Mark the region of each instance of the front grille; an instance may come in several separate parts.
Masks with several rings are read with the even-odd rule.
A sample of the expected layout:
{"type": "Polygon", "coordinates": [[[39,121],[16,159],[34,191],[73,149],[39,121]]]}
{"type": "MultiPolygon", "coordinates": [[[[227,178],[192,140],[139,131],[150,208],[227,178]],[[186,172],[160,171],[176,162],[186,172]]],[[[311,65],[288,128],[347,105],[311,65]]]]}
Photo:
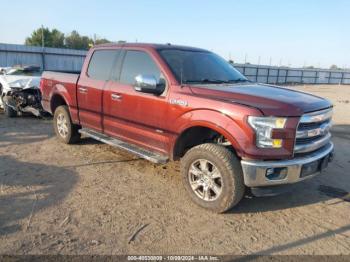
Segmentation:
{"type": "Polygon", "coordinates": [[[302,154],[314,151],[324,146],[330,142],[331,136],[329,130],[331,126],[332,109],[328,109],[303,115],[300,120],[297,130],[294,151],[294,153],[298,154],[302,154]]]}
{"type": "Polygon", "coordinates": [[[320,125],[327,123],[330,123],[330,119],[327,120],[319,122],[303,123],[299,123],[298,130],[302,130],[313,129],[320,127],[320,125]]]}
{"type": "Polygon", "coordinates": [[[296,145],[302,145],[310,143],[318,140],[323,137],[323,135],[319,135],[314,137],[298,138],[296,140],[296,145]]]}

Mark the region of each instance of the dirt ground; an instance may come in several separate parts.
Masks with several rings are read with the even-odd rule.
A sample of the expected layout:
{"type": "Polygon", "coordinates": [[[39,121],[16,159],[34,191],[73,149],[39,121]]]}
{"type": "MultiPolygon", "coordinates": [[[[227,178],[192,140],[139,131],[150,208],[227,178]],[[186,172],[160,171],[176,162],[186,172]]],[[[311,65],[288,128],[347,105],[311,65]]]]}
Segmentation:
{"type": "Polygon", "coordinates": [[[293,88],[328,98],[335,104],[335,111],[333,133],[336,150],[336,159],[322,175],[297,185],[292,193],[275,197],[255,198],[247,197],[235,208],[227,214],[217,215],[202,209],[191,202],[181,183],[178,162],[158,166],[90,139],[84,139],[79,145],[61,145],[54,136],[51,120],[41,120],[31,117],[7,119],[0,112],[0,254],[201,254],[350,254],[350,133],[350,86],[306,86],[293,88]]]}

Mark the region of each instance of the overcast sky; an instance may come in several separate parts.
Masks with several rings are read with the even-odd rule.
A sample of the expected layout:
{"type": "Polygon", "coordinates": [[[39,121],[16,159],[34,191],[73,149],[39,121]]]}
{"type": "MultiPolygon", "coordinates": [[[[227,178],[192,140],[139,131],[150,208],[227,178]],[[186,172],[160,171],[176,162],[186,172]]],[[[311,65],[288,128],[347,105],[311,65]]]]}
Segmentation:
{"type": "Polygon", "coordinates": [[[98,36],[107,38],[114,41],[123,40],[130,42],[142,42],[169,43],[188,45],[200,47],[215,51],[227,59],[231,57],[236,62],[244,62],[246,57],[249,63],[258,63],[259,59],[261,64],[269,64],[271,59],[273,64],[279,64],[295,66],[310,65],[328,67],[332,64],[350,67],[350,0],[229,0],[225,1],[193,0],[177,0],[109,1],[105,0],[93,1],[64,0],[56,1],[1,1],[0,43],[14,43],[23,44],[26,37],[35,29],[43,25],[50,28],[56,28],[65,33],[75,30],[82,34],[92,36],[95,32],[98,36]]]}

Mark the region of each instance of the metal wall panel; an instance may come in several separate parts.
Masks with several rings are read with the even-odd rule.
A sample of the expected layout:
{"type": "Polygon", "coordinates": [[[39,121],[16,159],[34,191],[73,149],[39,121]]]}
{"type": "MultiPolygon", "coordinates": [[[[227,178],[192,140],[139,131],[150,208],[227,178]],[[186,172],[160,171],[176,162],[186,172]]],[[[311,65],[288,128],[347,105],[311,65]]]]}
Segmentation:
{"type": "MultiPolygon", "coordinates": [[[[81,70],[87,51],[83,50],[78,50],[54,48],[44,48],[31,46],[8,44],[0,44],[0,67],[19,65],[39,65],[43,70],[64,71],[77,71],[81,70]]],[[[296,83],[319,84],[350,84],[350,71],[317,69],[309,69],[291,68],[271,66],[246,64],[234,64],[234,67],[246,76],[250,80],[263,83],[280,84],[296,83]]]]}
{"type": "Polygon", "coordinates": [[[45,48],[30,46],[21,45],[5,44],[0,44],[0,67],[19,65],[38,65],[44,70],[71,71],[77,71],[81,70],[87,51],[83,50],[62,49],[58,48],[45,48]]]}
{"type": "Polygon", "coordinates": [[[292,68],[282,67],[261,65],[243,64],[234,64],[233,66],[246,76],[250,80],[259,82],[263,83],[278,84],[289,84],[293,83],[298,84],[350,84],[350,70],[337,70],[315,69],[292,68]]]}

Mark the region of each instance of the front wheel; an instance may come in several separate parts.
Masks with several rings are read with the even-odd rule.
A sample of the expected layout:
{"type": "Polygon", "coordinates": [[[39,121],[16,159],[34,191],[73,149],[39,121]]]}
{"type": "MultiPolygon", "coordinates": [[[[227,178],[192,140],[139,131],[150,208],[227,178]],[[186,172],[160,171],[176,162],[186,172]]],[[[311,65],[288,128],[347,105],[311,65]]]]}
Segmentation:
{"type": "Polygon", "coordinates": [[[72,144],[78,142],[80,139],[80,133],[78,132],[79,128],[78,126],[73,124],[70,116],[69,111],[67,106],[60,106],[55,110],[54,117],[54,127],[56,135],[60,140],[62,142],[68,144],[72,144]]]}
{"type": "Polygon", "coordinates": [[[243,175],[240,163],[236,156],[228,149],[220,145],[207,143],[209,144],[202,144],[189,150],[181,160],[181,169],[184,185],[190,196],[193,201],[200,206],[217,213],[222,213],[230,209],[238,203],[243,198],[245,190],[245,186],[243,180],[243,175]]]}

